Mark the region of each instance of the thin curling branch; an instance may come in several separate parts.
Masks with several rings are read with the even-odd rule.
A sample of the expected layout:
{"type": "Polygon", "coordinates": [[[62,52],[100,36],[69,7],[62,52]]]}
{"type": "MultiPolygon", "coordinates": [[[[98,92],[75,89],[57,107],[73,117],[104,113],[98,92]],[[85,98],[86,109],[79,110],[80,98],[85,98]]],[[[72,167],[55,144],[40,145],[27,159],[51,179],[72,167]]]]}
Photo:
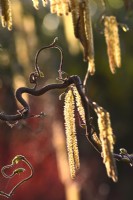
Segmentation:
{"type": "Polygon", "coordinates": [[[13,159],[11,164],[3,167],[1,170],[2,175],[6,178],[11,178],[16,174],[20,174],[18,173],[24,172],[25,169],[23,168],[19,168],[13,171],[14,172],[10,175],[7,175],[5,172],[5,170],[11,168],[16,164],[19,164],[17,163],[21,161],[25,162],[28,167],[29,167],[30,171],[30,175],[19,182],[13,187],[9,193],[5,193],[4,191],[0,191],[0,195],[4,196],[8,198],[11,197],[16,189],[25,182],[29,180],[31,177],[32,179],[33,173],[33,168],[29,161],[23,156],[22,155],[18,155],[13,159]]]}
{"type": "Polygon", "coordinates": [[[41,51],[44,50],[52,48],[55,48],[59,50],[60,52],[61,57],[60,62],[59,69],[58,73],[59,71],[59,79],[62,79],[62,71],[63,57],[63,53],[61,48],[57,45],[56,44],[58,40],[58,37],[56,37],[52,43],[50,45],[42,47],[41,50],[40,48],[36,54],[35,59],[35,71],[38,75],[40,78],[41,74],[40,69],[38,65],[38,58],[41,51]]]}

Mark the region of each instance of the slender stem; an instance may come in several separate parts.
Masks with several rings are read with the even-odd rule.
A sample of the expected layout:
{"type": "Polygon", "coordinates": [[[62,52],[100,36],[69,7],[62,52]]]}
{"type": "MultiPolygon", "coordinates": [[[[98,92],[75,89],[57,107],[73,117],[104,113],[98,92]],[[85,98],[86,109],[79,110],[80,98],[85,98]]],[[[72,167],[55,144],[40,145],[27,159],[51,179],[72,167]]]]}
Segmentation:
{"type": "MultiPolygon", "coordinates": [[[[6,173],[4,171],[5,169],[13,167],[13,165],[17,164],[20,160],[21,161],[25,162],[27,166],[28,166],[30,170],[30,174],[29,176],[25,178],[14,186],[12,190],[8,193],[4,192],[5,191],[0,191],[0,195],[4,196],[8,198],[11,197],[16,189],[25,182],[29,180],[31,177],[32,179],[33,173],[33,168],[29,161],[23,156],[20,155],[15,157],[20,157],[19,158],[19,159],[17,158],[17,162],[13,162],[13,160],[11,165],[4,166],[1,170],[2,174],[5,178],[11,178],[16,174],[12,173],[11,175],[6,175],[6,173]]],[[[23,169],[25,168],[20,168],[23,169]]]]}
{"type": "Polygon", "coordinates": [[[35,69],[38,75],[40,76],[40,69],[38,65],[38,58],[41,51],[44,50],[52,48],[55,48],[59,50],[60,51],[61,59],[59,67],[59,72],[58,70],[59,74],[59,79],[62,79],[62,72],[63,58],[63,53],[61,47],[57,46],[56,43],[58,39],[57,37],[56,37],[53,42],[53,43],[50,44],[50,45],[42,47],[41,50],[40,48],[36,54],[35,59],[35,69]]]}
{"type": "Polygon", "coordinates": [[[25,182],[29,180],[31,177],[32,179],[33,173],[33,168],[29,161],[24,157],[23,162],[25,162],[29,168],[30,170],[30,175],[26,178],[21,181],[16,185],[15,185],[11,191],[10,190],[9,196],[11,196],[16,189],[25,182]]]}
{"type": "Polygon", "coordinates": [[[87,79],[88,80],[90,74],[89,70],[89,66],[88,66],[85,76],[83,83],[84,89],[87,83],[87,79]]]}

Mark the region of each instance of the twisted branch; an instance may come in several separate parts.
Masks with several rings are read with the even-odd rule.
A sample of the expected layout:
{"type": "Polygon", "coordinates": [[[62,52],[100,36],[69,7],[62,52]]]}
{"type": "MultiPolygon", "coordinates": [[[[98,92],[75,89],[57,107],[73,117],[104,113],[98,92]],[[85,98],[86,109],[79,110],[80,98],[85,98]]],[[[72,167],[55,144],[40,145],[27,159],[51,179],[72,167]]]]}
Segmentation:
{"type": "MultiPolygon", "coordinates": [[[[73,84],[75,85],[78,91],[81,98],[82,104],[84,108],[85,112],[85,117],[86,137],[87,139],[96,150],[100,153],[101,153],[102,148],[100,143],[95,140],[94,139],[93,135],[94,137],[95,132],[94,131],[94,127],[92,126],[89,108],[90,105],[94,110],[94,105],[90,99],[86,96],[82,82],[79,76],[75,75],[73,75],[64,79],[63,78],[62,76],[63,72],[62,73],[63,54],[61,48],[56,45],[57,38],[55,38],[53,42],[53,43],[48,46],[42,47],[37,53],[35,57],[35,72],[33,72],[30,76],[30,82],[35,84],[35,88],[22,87],[18,89],[17,90],[15,95],[17,100],[19,101],[22,106],[22,109],[18,111],[18,113],[14,115],[9,115],[2,112],[0,114],[0,119],[4,121],[11,122],[17,121],[22,119],[26,119],[33,116],[34,115],[30,116],[30,106],[22,96],[24,93],[29,94],[33,96],[39,96],[43,95],[49,91],[55,89],[64,89],[73,84]],[[49,48],[56,48],[60,51],[61,55],[61,61],[59,67],[59,72],[58,70],[59,75],[58,79],[62,82],[61,83],[45,85],[40,89],[36,89],[37,81],[37,77],[41,77],[41,73],[40,69],[38,65],[38,59],[39,55],[42,50],[48,49],[49,48]]],[[[132,167],[133,158],[133,155],[126,152],[121,152],[121,150],[119,154],[113,154],[114,158],[119,161],[125,161],[129,163],[132,167]]]]}

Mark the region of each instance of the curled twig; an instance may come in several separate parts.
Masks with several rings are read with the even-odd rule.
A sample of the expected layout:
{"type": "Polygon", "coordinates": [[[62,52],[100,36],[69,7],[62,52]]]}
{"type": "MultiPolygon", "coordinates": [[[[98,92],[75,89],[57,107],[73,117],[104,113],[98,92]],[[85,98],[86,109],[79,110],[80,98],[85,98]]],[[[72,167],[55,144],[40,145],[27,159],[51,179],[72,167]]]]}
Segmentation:
{"type": "Polygon", "coordinates": [[[62,71],[63,57],[63,53],[61,48],[57,45],[56,44],[58,40],[58,37],[56,37],[52,43],[50,45],[42,47],[41,50],[40,48],[36,54],[35,59],[35,71],[38,75],[40,78],[42,76],[42,72],[41,72],[39,67],[38,64],[38,58],[41,51],[44,50],[52,48],[55,48],[59,50],[60,51],[61,59],[59,67],[59,72],[58,70],[59,74],[59,79],[62,79],[62,71]]]}
{"type": "Polygon", "coordinates": [[[11,168],[16,164],[17,164],[21,161],[25,162],[28,167],[29,167],[30,171],[30,175],[26,178],[25,178],[19,182],[13,187],[9,193],[5,193],[4,191],[0,191],[0,195],[4,196],[8,198],[11,197],[16,189],[25,182],[29,180],[33,175],[33,168],[29,161],[23,156],[22,155],[18,155],[11,161],[13,162],[9,165],[4,166],[1,170],[2,175],[6,178],[12,178],[17,174],[19,174],[25,171],[25,169],[23,168],[18,168],[13,171],[12,174],[8,175],[5,172],[5,170],[11,168]]]}

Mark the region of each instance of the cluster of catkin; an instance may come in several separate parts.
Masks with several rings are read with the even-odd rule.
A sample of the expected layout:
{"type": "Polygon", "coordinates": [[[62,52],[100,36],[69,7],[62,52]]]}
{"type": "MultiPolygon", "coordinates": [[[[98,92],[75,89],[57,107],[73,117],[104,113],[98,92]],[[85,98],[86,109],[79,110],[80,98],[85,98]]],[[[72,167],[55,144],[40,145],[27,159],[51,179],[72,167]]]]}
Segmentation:
{"type": "MultiPolygon", "coordinates": [[[[59,16],[66,15],[68,15],[71,11],[74,30],[75,37],[80,41],[83,47],[84,51],[84,60],[89,62],[88,63],[89,74],[94,74],[95,70],[94,58],[94,54],[92,26],[91,18],[90,13],[90,0],[81,0],[83,1],[75,0],[49,0],[50,2],[50,9],[51,13],[55,13],[59,16]]],[[[12,28],[12,20],[11,11],[10,0],[0,0],[0,8],[2,12],[1,13],[2,25],[3,27],[7,26],[9,30],[10,29],[12,28]]],[[[33,6],[37,9],[39,9],[39,0],[32,0],[33,4],[33,6]]],[[[47,6],[48,0],[42,0],[43,6],[47,6]]]]}
{"type": "Polygon", "coordinates": [[[98,122],[99,134],[99,138],[101,142],[102,152],[101,154],[103,158],[103,162],[105,165],[107,173],[108,176],[113,179],[114,182],[117,182],[118,178],[117,174],[117,170],[114,157],[113,156],[114,149],[115,139],[111,125],[110,116],[110,114],[105,110],[102,107],[98,106],[94,101],[93,103],[94,109],[98,117],[98,122]]]}
{"type": "MultiPolygon", "coordinates": [[[[69,4],[69,0],[49,0],[50,2],[50,9],[51,13],[54,13],[58,15],[58,16],[67,15],[68,15],[68,14],[70,10],[69,4]]],[[[39,9],[39,0],[32,0],[33,2],[33,6],[37,9],[39,9]]],[[[48,4],[48,0],[42,0],[43,6],[46,6],[48,4]]]]}
{"type": "Polygon", "coordinates": [[[70,170],[70,174],[72,178],[75,178],[77,172],[80,167],[79,153],[78,148],[77,138],[76,133],[75,116],[75,110],[76,108],[83,122],[85,122],[85,116],[84,111],[81,100],[80,96],[75,86],[71,86],[67,92],[66,91],[64,102],[64,118],[65,124],[66,140],[67,146],[68,158],[70,170]]]}
{"type": "MultiPolygon", "coordinates": [[[[70,169],[70,173],[72,178],[75,178],[78,168],[79,170],[80,164],[79,155],[77,138],[76,134],[75,115],[75,110],[78,112],[81,119],[84,125],[86,126],[85,112],[84,107],[83,107],[81,98],[77,89],[73,84],[67,91],[65,95],[64,102],[64,117],[65,123],[66,141],[67,145],[68,157],[70,169]]],[[[111,125],[110,116],[110,114],[104,109],[94,102],[93,101],[92,106],[97,115],[98,119],[99,136],[94,132],[92,136],[94,141],[101,147],[101,155],[103,159],[103,163],[104,163],[106,168],[107,174],[114,182],[117,182],[118,178],[117,174],[117,170],[115,160],[113,156],[114,149],[115,139],[111,125]]]]}
{"type": "Polygon", "coordinates": [[[112,73],[115,73],[116,69],[117,68],[121,67],[121,56],[120,43],[118,29],[118,24],[115,16],[105,16],[104,19],[104,33],[107,46],[107,50],[109,62],[110,69],[112,73]]]}
{"type": "MultiPolygon", "coordinates": [[[[95,71],[94,54],[94,46],[93,37],[92,22],[90,12],[90,0],[49,0],[50,4],[50,9],[51,13],[54,13],[58,15],[58,16],[67,15],[71,13],[73,23],[74,33],[75,37],[80,41],[83,47],[84,53],[84,60],[88,62],[88,70],[86,75],[84,84],[86,84],[87,79],[89,74],[93,75],[95,71]]],[[[121,56],[120,45],[118,29],[118,24],[115,16],[105,16],[104,19],[104,33],[107,46],[107,50],[109,62],[109,65],[112,73],[115,73],[117,67],[119,68],[121,65],[121,56]]],[[[10,31],[12,28],[12,21],[11,4],[11,0],[0,0],[0,14],[2,25],[3,27],[7,27],[10,31]]],[[[37,9],[39,9],[39,0],[32,0],[33,4],[33,6],[37,9]]],[[[43,7],[44,6],[48,5],[48,0],[42,0],[43,7]]],[[[105,4],[103,0],[101,0],[101,4],[105,7],[105,4]]]]}

